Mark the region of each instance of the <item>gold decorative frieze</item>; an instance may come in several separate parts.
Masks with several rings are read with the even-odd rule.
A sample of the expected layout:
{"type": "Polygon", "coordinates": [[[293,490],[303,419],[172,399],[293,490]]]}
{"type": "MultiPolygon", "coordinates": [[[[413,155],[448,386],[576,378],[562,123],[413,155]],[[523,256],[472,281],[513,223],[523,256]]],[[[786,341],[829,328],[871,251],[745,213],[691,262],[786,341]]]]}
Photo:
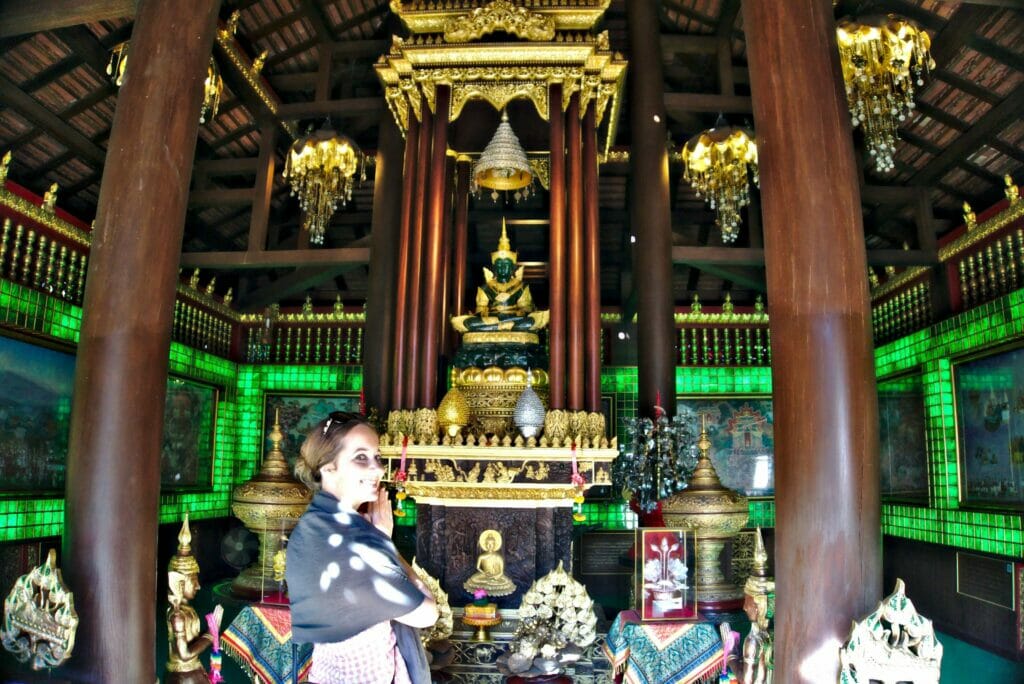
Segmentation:
{"type": "MultiPolygon", "coordinates": [[[[495,16],[504,5],[513,5],[505,0],[459,2],[457,9],[450,0],[434,0],[410,2],[391,0],[390,8],[413,34],[436,34],[445,33],[448,24],[464,16],[468,25],[474,12],[481,12],[473,25],[485,22],[495,16]]],[[[555,31],[588,31],[596,25],[610,5],[610,0],[517,0],[513,9],[522,10],[530,16],[536,16],[550,22],[555,31]]],[[[501,30],[512,32],[502,26],[501,30]]]]}
{"type": "MultiPolygon", "coordinates": [[[[609,116],[605,149],[614,138],[627,62],[610,48],[607,32],[597,34],[557,31],[547,40],[532,39],[528,42],[476,43],[463,41],[483,30],[516,33],[520,24],[499,26],[498,17],[506,17],[500,0],[487,7],[500,6],[489,14],[481,7],[472,31],[464,24],[455,43],[441,35],[413,35],[410,39],[394,38],[390,49],[374,66],[383,85],[389,108],[403,132],[408,128],[410,115],[420,120],[424,104],[436,113],[436,89],[441,84],[451,89],[448,119],[457,120],[469,100],[484,100],[498,110],[504,109],[513,99],[525,99],[532,103],[543,121],[549,118],[549,93],[552,85],[561,84],[563,112],[574,93],[579,93],[582,115],[590,103],[594,102],[597,125],[609,116]]],[[[447,17],[453,22],[466,14],[464,8],[458,17],[447,17]]],[[[535,9],[536,16],[547,16],[542,9],[535,9]]]]}
{"type": "Polygon", "coordinates": [[[447,20],[444,26],[444,37],[448,43],[464,43],[476,40],[497,31],[503,31],[526,40],[537,41],[549,41],[555,36],[555,21],[550,18],[521,6],[516,6],[507,0],[495,0],[486,5],[475,9],[464,15],[447,20]]]}
{"type": "MultiPolygon", "coordinates": [[[[58,217],[52,204],[47,205],[45,201],[42,205],[38,205],[23,197],[8,190],[4,183],[0,183],[0,205],[20,214],[31,221],[44,226],[58,235],[80,246],[88,247],[91,241],[89,233],[69,222],[58,217]]],[[[4,156],[4,161],[0,166],[5,180],[10,160],[10,151],[4,156]]],[[[55,197],[56,190],[51,187],[52,197],[55,197]]]]}

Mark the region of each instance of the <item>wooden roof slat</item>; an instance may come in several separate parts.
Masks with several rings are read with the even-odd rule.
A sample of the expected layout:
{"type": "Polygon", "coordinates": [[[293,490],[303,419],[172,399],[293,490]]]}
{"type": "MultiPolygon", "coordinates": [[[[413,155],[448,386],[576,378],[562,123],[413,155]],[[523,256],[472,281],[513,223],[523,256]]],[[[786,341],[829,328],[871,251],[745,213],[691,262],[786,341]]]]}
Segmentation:
{"type": "Polygon", "coordinates": [[[102,165],[105,159],[105,150],[96,145],[49,110],[23,91],[5,75],[0,74],[0,101],[18,111],[30,119],[39,123],[77,153],[97,164],[102,165]]]}

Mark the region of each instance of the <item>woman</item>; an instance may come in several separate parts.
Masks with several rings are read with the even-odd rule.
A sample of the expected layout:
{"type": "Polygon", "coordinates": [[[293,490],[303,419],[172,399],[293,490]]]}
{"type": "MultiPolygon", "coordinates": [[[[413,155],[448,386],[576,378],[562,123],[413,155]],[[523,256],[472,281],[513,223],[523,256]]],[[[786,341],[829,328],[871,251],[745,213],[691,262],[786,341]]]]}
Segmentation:
{"type": "Polygon", "coordinates": [[[315,493],[313,500],[292,533],[288,544],[286,573],[292,616],[293,639],[299,643],[314,643],[310,681],[323,684],[430,684],[430,675],[416,629],[432,626],[439,615],[431,593],[400,557],[390,539],[394,521],[386,492],[379,484],[384,471],[378,452],[378,435],[359,414],[337,412],[315,426],[303,444],[294,474],[315,493]],[[358,511],[366,503],[366,513],[358,511]]]}

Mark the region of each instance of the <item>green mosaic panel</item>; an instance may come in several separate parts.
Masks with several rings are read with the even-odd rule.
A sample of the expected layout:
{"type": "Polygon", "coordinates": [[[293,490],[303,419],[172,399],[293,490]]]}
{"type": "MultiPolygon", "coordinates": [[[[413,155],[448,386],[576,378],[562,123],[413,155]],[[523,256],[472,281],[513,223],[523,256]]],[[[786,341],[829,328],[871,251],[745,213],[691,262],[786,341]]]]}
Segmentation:
{"type": "Polygon", "coordinates": [[[52,298],[43,293],[4,279],[0,279],[0,324],[34,332],[62,341],[77,344],[81,325],[81,308],[62,300],[52,298]]]}
{"type": "Polygon", "coordinates": [[[600,529],[607,530],[631,530],[637,527],[637,516],[625,503],[613,501],[598,501],[596,502],[584,502],[582,506],[582,512],[586,517],[581,521],[574,521],[574,525],[589,528],[596,526],[600,529]]]}

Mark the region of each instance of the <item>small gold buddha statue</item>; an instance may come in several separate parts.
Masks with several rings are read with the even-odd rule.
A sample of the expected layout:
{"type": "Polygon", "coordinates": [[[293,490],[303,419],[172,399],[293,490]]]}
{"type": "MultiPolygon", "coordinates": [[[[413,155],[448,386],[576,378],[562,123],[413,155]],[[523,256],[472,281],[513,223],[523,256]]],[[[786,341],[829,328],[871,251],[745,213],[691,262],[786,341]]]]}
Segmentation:
{"type": "Polygon", "coordinates": [[[489,529],[481,533],[478,543],[482,552],[478,557],[476,566],[477,572],[464,582],[464,588],[471,593],[475,590],[482,589],[491,597],[500,597],[510,595],[516,591],[516,586],[504,573],[504,560],[500,551],[502,544],[502,536],[497,530],[489,529]]]}
{"type": "Polygon", "coordinates": [[[191,551],[191,536],[187,513],[178,536],[178,548],[168,567],[169,607],[166,615],[169,647],[166,676],[164,682],[168,684],[209,684],[209,679],[198,657],[212,644],[212,636],[208,633],[202,633],[202,625],[198,614],[189,604],[199,589],[199,566],[191,551]]]}
{"type": "Polygon", "coordinates": [[[485,284],[477,289],[475,314],[454,316],[450,321],[457,332],[492,332],[503,331],[536,332],[547,326],[549,311],[536,311],[529,288],[523,281],[524,266],[517,266],[517,253],[512,251],[504,219],[497,251],[491,253],[492,270],[484,267],[485,284]]]}
{"type": "Polygon", "coordinates": [[[775,582],[767,576],[767,557],[760,528],[757,528],[755,538],[754,561],[752,571],[746,582],[744,589],[744,610],[751,622],[751,629],[742,646],[742,659],[741,680],[742,684],[772,684],[773,641],[769,626],[769,596],[774,593],[775,582]]]}

